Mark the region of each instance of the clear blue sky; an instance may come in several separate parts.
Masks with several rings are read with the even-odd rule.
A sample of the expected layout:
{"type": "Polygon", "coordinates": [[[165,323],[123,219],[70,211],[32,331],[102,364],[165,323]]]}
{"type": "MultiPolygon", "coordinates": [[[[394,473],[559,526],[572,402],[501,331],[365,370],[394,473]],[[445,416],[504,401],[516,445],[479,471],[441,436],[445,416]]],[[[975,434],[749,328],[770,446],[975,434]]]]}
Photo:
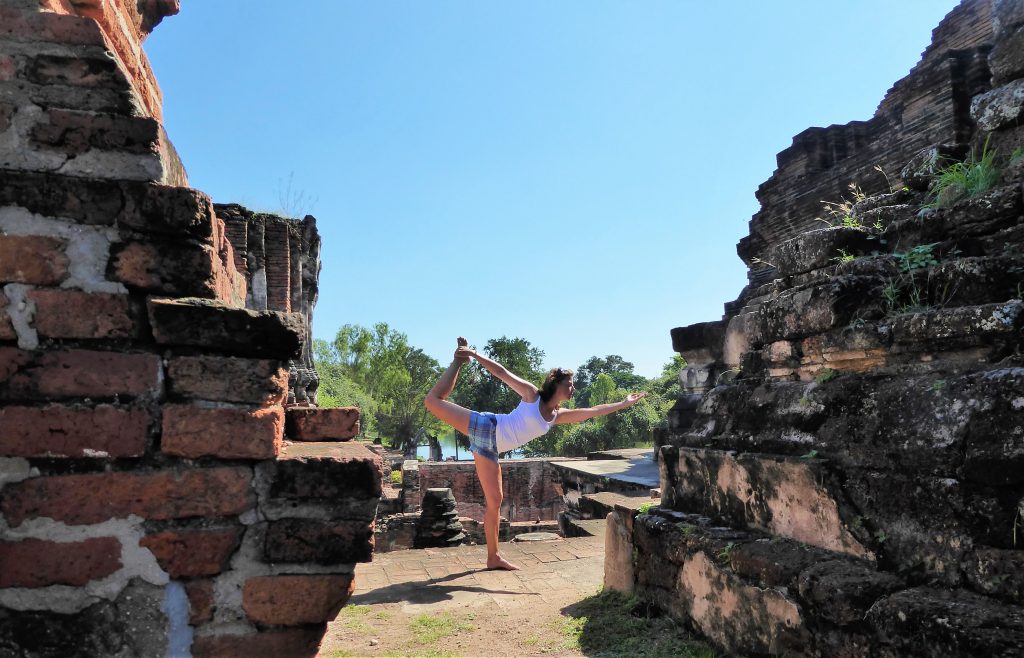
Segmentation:
{"type": "Polygon", "coordinates": [[[182,0],[181,13],[160,24],[145,45],[164,94],[165,123],[195,186],[221,202],[238,202],[255,209],[276,209],[287,181],[311,198],[323,241],[319,302],[314,315],[314,336],[330,340],[342,324],[386,322],[445,364],[460,333],[481,347],[490,337],[523,337],[546,352],[546,366],[576,367],[592,355],[619,354],[650,377],[671,357],[670,328],[720,318],[723,303],[736,297],[745,283],[745,269],[734,250],[757,206],[754,191],[775,169],[775,156],[804,128],[869,119],[888,88],[915,65],[940,19],[957,4],[955,0],[785,0],[762,2],[548,0],[482,1],[182,0]]]}

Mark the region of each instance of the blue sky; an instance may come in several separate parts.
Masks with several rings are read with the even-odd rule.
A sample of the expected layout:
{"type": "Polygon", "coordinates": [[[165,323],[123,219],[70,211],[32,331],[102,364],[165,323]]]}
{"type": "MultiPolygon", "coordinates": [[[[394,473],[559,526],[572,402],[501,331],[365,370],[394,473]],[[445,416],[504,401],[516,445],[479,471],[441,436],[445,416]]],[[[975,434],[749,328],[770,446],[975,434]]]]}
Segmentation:
{"type": "Polygon", "coordinates": [[[181,13],[160,24],[145,46],[164,94],[165,123],[195,186],[220,202],[276,210],[287,187],[311,200],[303,209],[316,216],[323,241],[320,297],[314,316],[314,336],[330,340],[342,324],[386,322],[445,364],[460,333],[481,347],[490,337],[523,337],[546,352],[546,366],[576,367],[592,355],[619,354],[651,377],[671,358],[671,328],[719,318],[745,284],[745,269],[734,250],[758,206],[753,192],[775,169],[775,156],[804,128],[869,119],[888,88],[916,64],[934,28],[956,0],[781,0],[771,2],[521,0],[506,2],[295,0],[182,0],[181,13]]]}

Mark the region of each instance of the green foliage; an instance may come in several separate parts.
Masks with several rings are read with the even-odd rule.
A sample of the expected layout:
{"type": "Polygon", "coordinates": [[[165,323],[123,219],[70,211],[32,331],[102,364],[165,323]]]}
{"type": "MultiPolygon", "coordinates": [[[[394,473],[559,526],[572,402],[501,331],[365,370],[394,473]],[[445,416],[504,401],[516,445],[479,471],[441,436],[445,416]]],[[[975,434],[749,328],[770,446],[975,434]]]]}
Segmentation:
{"type": "Polygon", "coordinates": [[[850,183],[848,187],[850,191],[850,198],[844,198],[838,202],[821,201],[826,217],[819,217],[814,220],[823,222],[832,227],[840,227],[865,230],[861,222],[853,216],[853,206],[858,202],[864,200],[866,196],[862,189],[855,183],[850,183]]]}
{"type": "Polygon", "coordinates": [[[725,547],[716,554],[716,557],[722,562],[728,562],[731,558],[731,553],[735,546],[735,542],[729,542],[725,547]]]}
{"type": "Polygon", "coordinates": [[[414,617],[410,623],[410,629],[417,643],[422,644],[431,644],[443,638],[455,635],[461,632],[475,630],[473,625],[449,612],[425,613],[414,617]]]}
{"type": "Polygon", "coordinates": [[[931,384],[930,389],[933,391],[940,391],[945,388],[946,384],[947,383],[945,379],[938,379],[931,384]]]}
{"type": "Polygon", "coordinates": [[[590,397],[593,385],[599,376],[603,374],[611,378],[614,384],[614,388],[632,391],[642,389],[648,383],[645,378],[633,372],[634,364],[624,360],[621,356],[612,354],[602,358],[595,356],[590,357],[584,364],[577,368],[574,380],[577,391],[575,399],[578,408],[594,406],[601,403],[592,401],[590,397]]]}
{"type": "Polygon", "coordinates": [[[653,508],[657,506],[657,503],[653,502],[646,502],[639,505],[637,512],[639,514],[646,514],[653,508]]]}
{"type": "Polygon", "coordinates": [[[704,643],[695,640],[667,616],[647,617],[645,606],[634,596],[628,596],[612,591],[606,591],[568,607],[565,611],[572,617],[559,628],[565,639],[565,648],[596,658],[628,656],[632,658],[714,658],[714,651],[704,643]]]}
{"type": "MultiPolygon", "coordinates": [[[[478,411],[489,411],[499,413],[508,413],[518,405],[520,401],[518,394],[488,372],[474,360],[467,366],[464,365],[451,400],[466,408],[478,411]]],[[[543,377],[541,370],[544,354],[543,350],[532,346],[527,339],[504,337],[489,340],[481,351],[489,358],[495,360],[511,372],[539,386],[543,377]]]]}
{"type": "Polygon", "coordinates": [[[857,257],[854,255],[849,253],[844,249],[839,248],[838,251],[839,255],[830,259],[838,265],[844,265],[854,261],[857,257]]]}
{"type": "Polygon", "coordinates": [[[950,207],[960,200],[976,196],[989,190],[997,184],[1000,174],[995,164],[995,151],[990,151],[986,140],[981,157],[976,159],[974,152],[966,161],[952,164],[940,171],[930,191],[931,200],[927,206],[935,208],[950,207]]]}
{"type": "Polygon", "coordinates": [[[906,252],[895,252],[893,255],[899,259],[899,265],[901,272],[908,273],[917,270],[933,266],[938,264],[938,260],[934,254],[934,250],[938,243],[916,245],[906,252]]]}
{"type": "MultiPolygon", "coordinates": [[[[597,376],[589,387],[588,404],[585,406],[595,406],[612,402],[617,389],[615,381],[606,373],[602,373],[597,376]]],[[[605,420],[602,418],[595,420],[605,420]]]]}
{"type": "Polygon", "coordinates": [[[827,382],[834,378],[838,375],[837,371],[831,368],[825,368],[817,374],[814,381],[818,384],[822,384],[827,382]]]}
{"type": "Polygon", "coordinates": [[[800,457],[801,459],[808,460],[816,458],[818,455],[818,451],[813,449],[800,457]]]}
{"type": "Polygon", "coordinates": [[[390,480],[391,484],[396,485],[401,485],[403,481],[402,471],[396,469],[391,471],[390,476],[390,480]]]}

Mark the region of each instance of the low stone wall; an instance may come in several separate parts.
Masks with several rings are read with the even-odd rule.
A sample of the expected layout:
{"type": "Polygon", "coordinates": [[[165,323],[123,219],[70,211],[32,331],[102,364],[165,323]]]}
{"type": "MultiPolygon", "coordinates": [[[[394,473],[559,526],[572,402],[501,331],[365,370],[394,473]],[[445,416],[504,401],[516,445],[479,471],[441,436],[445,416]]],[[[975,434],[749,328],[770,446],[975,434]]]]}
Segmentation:
{"type": "MultiPolygon", "coordinates": [[[[531,459],[501,460],[504,498],[500,515],[512,522],[525,522],[555,520],[564,508],[564,490],[560,474],[552,467],[549,459],[531,459]]],[[[457,500],[459,515],[483,521],[486,503],[472,462],[417,462],[409,459],[403,466],[403,506],[405,513],[419,510],[423,494],[428,488],[451,488],[457,500]]]]}

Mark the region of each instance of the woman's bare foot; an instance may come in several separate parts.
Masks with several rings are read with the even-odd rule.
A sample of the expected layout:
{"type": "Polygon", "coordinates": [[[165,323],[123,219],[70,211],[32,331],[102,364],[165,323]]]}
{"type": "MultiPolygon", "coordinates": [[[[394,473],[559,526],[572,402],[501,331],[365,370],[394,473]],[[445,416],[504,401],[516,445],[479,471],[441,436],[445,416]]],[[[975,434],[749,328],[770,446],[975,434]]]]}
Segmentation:
{"type": "MultiPolygon", "coordinates": [[[[468,347],[468,340],[461,336],[457,338],[457,349],[459,348],[468,347]]],[[[454,360],[460,363],[465,363],[470,361],[470,357],[464,357],[456,356],[454,360]]]]}
{"type": "Polygon", "coordinates": [[[487,569],[491,570],[495,570],[499,569],[504,570],[518,570],[521,568],[509,562],[499,555],[496,555],[492,557],[488,557],[487,564],[487,569]]]}

